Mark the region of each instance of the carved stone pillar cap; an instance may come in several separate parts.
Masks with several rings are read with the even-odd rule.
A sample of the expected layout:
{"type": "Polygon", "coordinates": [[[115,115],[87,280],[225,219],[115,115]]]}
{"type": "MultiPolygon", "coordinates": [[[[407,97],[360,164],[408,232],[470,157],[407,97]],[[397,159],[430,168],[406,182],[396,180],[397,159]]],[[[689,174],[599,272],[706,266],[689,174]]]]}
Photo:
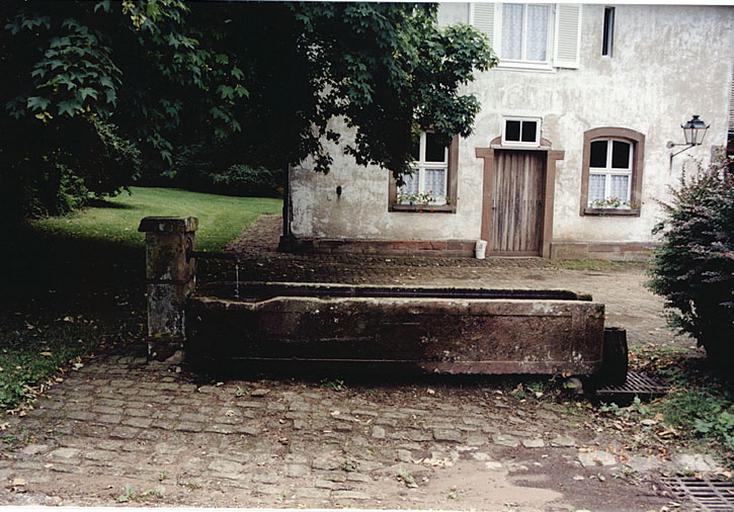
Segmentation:
{"type": "Polygon", "coordinates": [[[139,232],[154,233],[180,233],[195,232],[198,228],[198,219],[194,217],[150,216],[142,219],[138,229],[139,232]]]}

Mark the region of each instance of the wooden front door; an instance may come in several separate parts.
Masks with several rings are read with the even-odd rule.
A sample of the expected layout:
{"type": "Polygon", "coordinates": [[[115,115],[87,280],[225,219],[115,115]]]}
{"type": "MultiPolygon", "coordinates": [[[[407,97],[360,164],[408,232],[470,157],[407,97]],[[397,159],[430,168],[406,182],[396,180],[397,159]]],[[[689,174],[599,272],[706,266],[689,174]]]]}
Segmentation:
{"type": "Polygon", "coordinates": [[[490,195],[491,213],[491,225],[489,245],[489,253],[509,255],[541,255],[542,245],[545,192],[545,152],[537,151],[507,150],[495,150],[496,163],[490,195]]]}

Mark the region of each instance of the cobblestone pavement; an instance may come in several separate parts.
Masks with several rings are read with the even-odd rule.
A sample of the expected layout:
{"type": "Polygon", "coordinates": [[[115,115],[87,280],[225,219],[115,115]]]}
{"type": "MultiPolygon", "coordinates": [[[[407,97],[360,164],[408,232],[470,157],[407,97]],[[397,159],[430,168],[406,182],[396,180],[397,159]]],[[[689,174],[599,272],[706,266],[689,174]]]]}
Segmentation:
{"type": "Polygon", "coordinates": [[[655,496],[655,479],[629,480],[623,461],[630,460],[613,439],[601,437],[585,421],[583,409],[572,404],[517,399],[488,382],[453,380],[414,381],[397,384],[247,380],[200,386],[192,375],[127,356],[107,356],[70,373],[22,418],[12,417],[5,430],[21,440],[15,449],[6,449],[0,461],[0,477],[4,483],[0,504],[154,504],[216,506],[371,507],[565,511],[580,508],[623,511],[656,509],[668,500],[655,496]],[[606,456],[583,463],[596,451],[606,456]]]}

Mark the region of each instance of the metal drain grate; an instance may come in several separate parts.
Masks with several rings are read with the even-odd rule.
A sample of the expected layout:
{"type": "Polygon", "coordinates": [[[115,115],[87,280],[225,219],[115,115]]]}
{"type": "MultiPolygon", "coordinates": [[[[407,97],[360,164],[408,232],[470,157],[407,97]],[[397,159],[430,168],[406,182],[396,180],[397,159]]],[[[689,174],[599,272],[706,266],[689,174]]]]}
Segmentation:
{"type": "Polygon", "coordinates": [[[734,484],[730,481],[674,477],[663,478],[663,482],[677,498],[689,500],[701,507],[701,510],[708,512],[715,512],[730,511],[734,510],[734,484]]]}
{"type": "Polygon", "coordinates": [[[667,394],[668,388],[659,380],[646,374],[629,371],[625,383],[617,386],[609,386],[598,388],[596,394],[598,398],[602,398],[606,401],[623,402],[632,401],[636,395],[642,399],[649,399],[667,394]]]}

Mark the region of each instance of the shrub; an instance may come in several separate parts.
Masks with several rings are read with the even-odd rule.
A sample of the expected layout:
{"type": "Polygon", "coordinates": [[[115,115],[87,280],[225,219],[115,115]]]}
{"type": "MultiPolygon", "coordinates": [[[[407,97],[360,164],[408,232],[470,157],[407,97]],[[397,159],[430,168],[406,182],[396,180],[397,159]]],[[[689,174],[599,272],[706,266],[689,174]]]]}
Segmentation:
{"type": "Polygon", "coordinates": [[[236,155],[231,155],[219,147],[202,144],[194,144],[181,147],[176,153],[172,169],[166,170],[151,168],[144,172],[138,183],[144,186],[174,187],[192,191],[237,196],[264,197],[282,197],[286,178],[284,169],[270,169],[259,166],[252,166],[242,163],[237,163],[236,155]]]}
{"type": "Polygon", "coordinates": [[[126,188],[126,184],[137,175],[140,154],[136,146],[120,137],[115,126],[95,118],[71,121],[58,137],[68,139],[58,144],[72,144],[85,150],[57,150],[46,152],[40,147],[44,144],[41,132],[22,135],[38,139],[38,151],[28,158],[10,158],[2,153],[8,148],[0,146],[0,218],[16,223],[24,218],[66,214],[84,205],[91,199],[115,195],[126,188]]]}
{"type": "Polygon", "coordinates": [[[242,164],[236,164],[229,167],[226,171],[219,173],[213,173],[211,176],[212,184],[222,193],[246,196],[251,196],[278,197],[282,196],[283,188],[284,173],[279,170],[272,170],[261,167],[252,167],[242,164]]]}
{"type": "Polygon", "coordinates": [[[729,362],[734,354],[734,174],[728,169],[726,160],[712,164],[707,170],[700,167],[694,176],[687,177],[684,171],[678,188],[672,191],[673,201],[663,205],[667,216],[654,230],[662,235],[662,245],[655,250],[651,272],[652,278],[649,284],[651,290],[665,298],[665,306],[672,324],[682,332],[692,335],[705,350],[712,361],[729,362]]]}

